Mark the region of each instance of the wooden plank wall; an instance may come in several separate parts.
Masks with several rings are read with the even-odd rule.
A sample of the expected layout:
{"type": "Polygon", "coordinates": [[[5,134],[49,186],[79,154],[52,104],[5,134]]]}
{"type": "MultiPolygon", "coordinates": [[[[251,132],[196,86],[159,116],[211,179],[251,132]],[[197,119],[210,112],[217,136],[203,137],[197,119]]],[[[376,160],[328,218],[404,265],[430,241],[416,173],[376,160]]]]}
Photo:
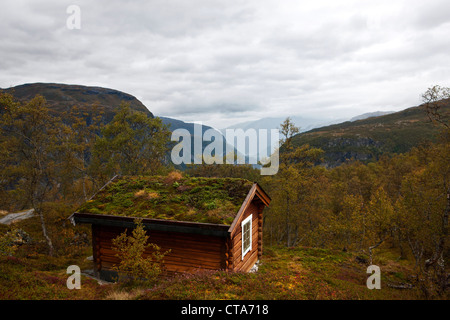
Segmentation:
{"type": "MultiPolygon", "coordinates": [[[[203,269],[209,269],[214,270],[227,268],[225,259],[226,253],[226,238],[211,236],[199,235],[175,232],[149,231],[149,241],[156,244],[161,247],[161,253],[170,249],[171,251],[164,259],[166,271],[170,273],[175,272],[194,272],[203,269]]],[[[111,270],[114,264],[120,262],[116,256],[116,252],[112,250],[112,239],[116,237],[125,230],[124,228],[93,225],[94,262],[98,271],[103,270],[111,270]]],[[[151,255],[151,250],[147,250],[144,255],[151,255]]]]}
{"type": "Polygon", "coordinates": [[[229,242],[230,255],[228,265],[229,265],[228,270],[248,272],[252,266],[253,266],[260,256],[260,253],[262,249],[262,236],[259,232],[262,228],[262,218],[261,213],[263,208],[254,201],[252,201],[249,205],[236,226],[237,230],[229,242]],[[241,222],[250,215],[252,213],[252,249],[245,256],[242,260],[242,237],[241,222]]]}

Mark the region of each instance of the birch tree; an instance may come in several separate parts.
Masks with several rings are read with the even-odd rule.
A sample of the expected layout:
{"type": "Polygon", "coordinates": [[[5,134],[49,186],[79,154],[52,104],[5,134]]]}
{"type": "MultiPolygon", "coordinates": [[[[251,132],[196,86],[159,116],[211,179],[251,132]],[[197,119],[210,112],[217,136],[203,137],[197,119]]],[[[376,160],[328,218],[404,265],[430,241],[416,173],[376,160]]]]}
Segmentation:
{"type": "Polygon", "coordinates": [[[2,156],[0,160],[2,175],[7,184],[10,196],[16,196],[17,200],[25,206],[30,205],[40,218],[43,235],[47,242],[50,256],[54,254],[52,241],[47,231],[45,215],[42,206],[50,192],[57,184],[56,175],[58,163],[56,156],[56,147],[59,143],[58,138],[58,119],[50,115],[45,99],[39,95],[24,104],[15,103],[11,95],[3,94],[0,98],[0,103],[2,107],[2,112],[0,118],[0,147],[2,156]]]}

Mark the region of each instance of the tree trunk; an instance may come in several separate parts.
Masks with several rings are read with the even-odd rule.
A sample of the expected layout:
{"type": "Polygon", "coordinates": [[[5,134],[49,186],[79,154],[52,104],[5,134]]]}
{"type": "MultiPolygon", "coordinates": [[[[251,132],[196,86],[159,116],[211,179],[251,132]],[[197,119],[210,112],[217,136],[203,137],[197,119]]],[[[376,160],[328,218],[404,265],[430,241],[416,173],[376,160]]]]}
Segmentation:
{"type": "Polygon", "coordinates": [[[386,237],[383,237],[378,243],[374,245],[369,247],[369,264],[372,265],[373,263],[373,255],[372,250],[380,246],[384,241],[386,237]]]}
{"type": "Polygon", "coordinates": [[[442,233],[438,243],[436,244],[435,249],[431,258],[426,260],[425,261],[424,270],[430,284],[432,282],[430,269],[432,266],[435,270],[435,274],[436,280],[438,284],[438,292],[440,295],[445,291],[447,284],[447,276],[445,268],[445,261],[443,257],[444,253],[445,244],[445,240],[448,234],[448,220],[450,209],[450,186],[447,190],[447,204],[444,210],[444,214],[442,218],[442,233]]]}
{"type": "Polygon", "coordinates": [[[49,249],[49,255],[52,256],[53,256],[54,252],[54,248],[51,240],[47,233],[44,216],[41,209],[36,210],[36,209],[34,210],[37,211],[37,212],[40,218],[43,235],[47,242],[49,249]]]}
{"type": "Polygon", "coordinates": [[[288,195],[287,200],[286,217],[286,247],[289,247],[290,245],[291,240],[290,239],[290,200],[288,195]]]}
{"type": "Polygon", "coordinates": [[[86,185],[85,179],[86,181],[86,175],[84,175],[83,178],[82,187],[83,185],[83,192],[85,201],[88,201],[87,193],[86,192],[86,188],[85,183],[86,185]]]}

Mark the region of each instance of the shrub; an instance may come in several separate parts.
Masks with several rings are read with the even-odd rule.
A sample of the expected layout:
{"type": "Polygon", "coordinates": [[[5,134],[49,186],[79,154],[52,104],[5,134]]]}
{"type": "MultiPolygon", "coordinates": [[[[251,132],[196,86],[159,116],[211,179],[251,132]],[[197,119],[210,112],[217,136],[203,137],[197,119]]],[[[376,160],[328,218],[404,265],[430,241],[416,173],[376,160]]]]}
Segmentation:
{"type": "Polygon", "coordinates": [[[16,232],[14,229],[13,231],[9,231],[5,234],[1,236],[0,237],[0,256],[12,256],[15,252],[17,250],[17,246],[15,243],[16,238],[15,234],[16,232]]]}
{"type": "Polygon", "coordinates": [[[164,258],[171,250],[161,253],[161,248],[155,244],[148,242],[149,237],[140,219],[135,219],[135,228],[134,228],[131,235],[127,235],[127,230],[112,240],[114,250],[118,252],[116,255],[120,260],[119,264],[114,266],[114,270],[118,272],[118,280],[121,282],[153,282],[163,271],[163,266],[164,258]],[[151,251],[151,254],[145,254],[146,251],[151,251]]]}

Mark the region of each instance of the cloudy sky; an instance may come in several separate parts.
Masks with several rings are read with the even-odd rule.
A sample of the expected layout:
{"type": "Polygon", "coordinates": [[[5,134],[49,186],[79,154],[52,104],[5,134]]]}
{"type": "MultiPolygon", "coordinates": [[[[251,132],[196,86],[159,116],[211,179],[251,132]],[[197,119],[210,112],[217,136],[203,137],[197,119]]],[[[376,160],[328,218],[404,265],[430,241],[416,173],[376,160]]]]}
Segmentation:
{"type": "Polygon", "coordinates": [[[355,116],[364,112],[398,110],[420,104],[420,94],[433,85],[450,86],[450,0],[333,1],[309,0],[198,0],[94,1],[2,0],[0,14],[0,87],[4,88],[30,82],[52,82],[100,86],[116,89],[137,96],[155,115],[167,116],[189,121],[196,120],[220,128],[239,122],[261,118],[293,115],[329,119],[355,116]],[[68,5],[78,5],[81,11],[81,29],[69,29],[65,23],[70,16],[66,11],[68,5]]]}

